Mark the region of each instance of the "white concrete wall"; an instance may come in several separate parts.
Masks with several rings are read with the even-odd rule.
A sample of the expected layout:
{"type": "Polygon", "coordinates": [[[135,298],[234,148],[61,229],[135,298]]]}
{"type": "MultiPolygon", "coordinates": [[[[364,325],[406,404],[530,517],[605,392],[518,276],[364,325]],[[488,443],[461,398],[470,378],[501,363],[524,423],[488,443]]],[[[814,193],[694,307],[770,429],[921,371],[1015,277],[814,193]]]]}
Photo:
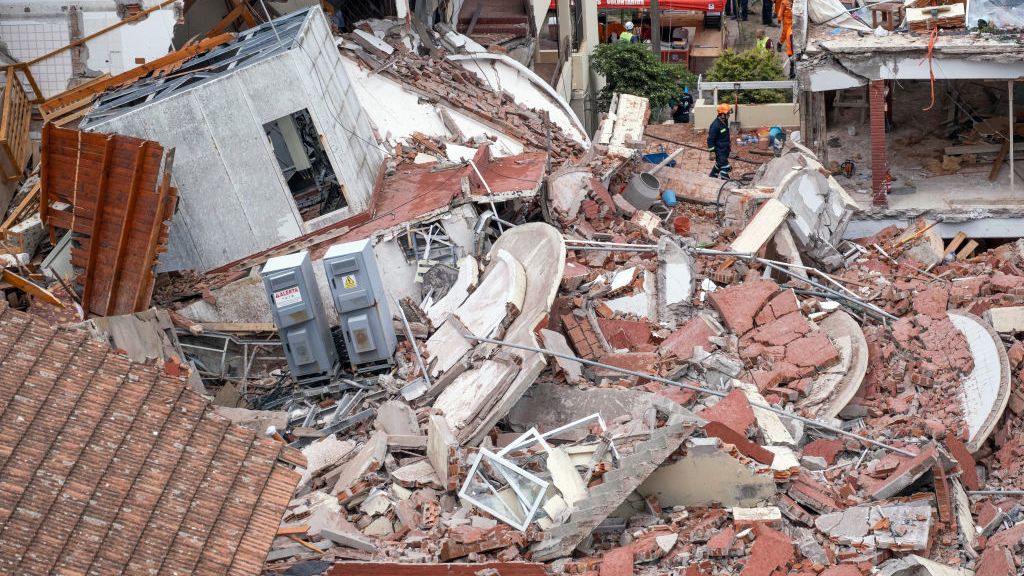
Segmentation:
{"type": "Polygon", "coordinates": [[[192,268],[205,271],[292,239],[321,226],[363,211],[368,205],[382,155],[373,143],[369,123],[345,74],[319,7],[311,14],[300,47],[246,67],[213,81],[127,113],[95,126],[93,131],[118,133],[155,140],[176,150],[172,176],[179,195],[178,211],[172,219],[169,252],[161,256],[160,271],[192,268]],[[349,206],[308,223],[302,221],[264,131],[263,124],[306,108],[327,145],[328,154],[340,182],[344,184],[349,206]]]}
{"type": "MultiPolygon", "coordinates": [[[[739,121],[743,130],[752,130],[762,126],[799,127],[799,112],[797,104],[791,103],[763,104],[739,104],[739,121]]],[[[706,130],[717,114],[715,105],[701,102],[694,106],[694,124],[696,128],[706,130]]]]}
{"type": "Polygon", "coordinates": [[[936,56],[930,66],[927,57],[894,53],[876,53],[871,57],[841,54],[835,56],[843,66],[827,63],[808,66],[806,72],[801,72],[802,88],[814,91],[821,91],[848,88],[865,84],[867,80],[885,79],[916,80],[929,80],[933,72],[936,80],[968,79],[991,80],[1008,80],[1024,77],[1024,61],[1002,62],[996,57],[988,59],[964,57],[956,58],[943,55],[936,56]]]}

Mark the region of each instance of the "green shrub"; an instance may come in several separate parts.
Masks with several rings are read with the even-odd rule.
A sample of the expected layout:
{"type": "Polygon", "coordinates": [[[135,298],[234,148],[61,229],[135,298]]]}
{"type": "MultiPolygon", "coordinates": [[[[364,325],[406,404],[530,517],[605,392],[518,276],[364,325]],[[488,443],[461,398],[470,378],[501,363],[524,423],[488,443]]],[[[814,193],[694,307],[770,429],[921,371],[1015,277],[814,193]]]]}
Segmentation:
{"type": "MultiPolygon", "coordinates": [[[[781,63],[772,52],[755,48],[739,53],[727,49],[716,61],[705,77],[710,82],[772,81],[785,79],[781,63]]],[[[739,91],[739,102],[749,104],[787,102],[791,96],[788,91],[760,89],[739,91]]],[[[734,94],[724,94],[719,90],[719,101],[734,103],[734,94]]]]}
{"type": "Polygon", "coordinates": [[[683,86],[689,86],[692,92],[696,86],[696,76],[680,65],[662,63],[655,56],[648,45],[640,44],[622,43],[600,44],[591,55],[591,65],[594,71],[605,77],[607,83],[598,96],[598,101],[602,109],[607,109],[614,93],[623,93],[644,97],[649,99],[652,110],[658,110],[664,107],[682,92],[683,86]]]}

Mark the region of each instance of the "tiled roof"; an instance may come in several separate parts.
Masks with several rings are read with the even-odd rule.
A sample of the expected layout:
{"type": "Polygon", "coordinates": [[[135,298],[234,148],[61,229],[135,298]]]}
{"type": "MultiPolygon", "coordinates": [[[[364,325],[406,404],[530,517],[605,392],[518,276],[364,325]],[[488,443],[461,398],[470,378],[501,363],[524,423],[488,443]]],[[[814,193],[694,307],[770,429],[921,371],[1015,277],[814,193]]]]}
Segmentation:
{"type": "Polygon", "coordinates": [[[214,412],[211,406],[181,379],[168,376],[155,366],[133,363],[104,344],[91,340],[86,332],[57,329],[31,316],[4,308],[0,318],[0,574],[259,574],[299,475],[276,461],[284,445],[234,425],[214,412]]]}

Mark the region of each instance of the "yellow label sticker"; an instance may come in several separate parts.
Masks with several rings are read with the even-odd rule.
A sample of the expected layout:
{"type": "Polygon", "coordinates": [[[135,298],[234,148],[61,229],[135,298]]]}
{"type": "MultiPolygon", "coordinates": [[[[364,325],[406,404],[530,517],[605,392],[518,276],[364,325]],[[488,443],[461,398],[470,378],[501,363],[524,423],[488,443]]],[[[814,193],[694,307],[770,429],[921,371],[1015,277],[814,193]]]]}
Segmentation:
{"type": "Polygon", "coordinates": [[[343,277],[343,285],[345,289],[354,289],[358,287],[357,281],[354,275],[348,275],[343,277]]]}

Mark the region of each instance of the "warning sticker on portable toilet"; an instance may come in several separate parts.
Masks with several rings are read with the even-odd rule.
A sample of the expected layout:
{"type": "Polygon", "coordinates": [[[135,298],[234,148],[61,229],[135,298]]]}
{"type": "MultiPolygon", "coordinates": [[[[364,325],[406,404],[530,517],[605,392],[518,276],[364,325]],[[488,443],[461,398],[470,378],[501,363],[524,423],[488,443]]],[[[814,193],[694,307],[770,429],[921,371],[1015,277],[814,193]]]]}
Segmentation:
{"type": "Polygon", "coordinates": [[[347,275],[343,277],[343,287],[346,289],[354,289],[358,287],[358,284],[355,275],[347,275]]]}
{"type": "Polygon", "coordinates": [[[273,293],[273,299],[276,307],[281,308],[301,303],[302,301],[302,297],[298,287],[290,287],[273,293]]]}

